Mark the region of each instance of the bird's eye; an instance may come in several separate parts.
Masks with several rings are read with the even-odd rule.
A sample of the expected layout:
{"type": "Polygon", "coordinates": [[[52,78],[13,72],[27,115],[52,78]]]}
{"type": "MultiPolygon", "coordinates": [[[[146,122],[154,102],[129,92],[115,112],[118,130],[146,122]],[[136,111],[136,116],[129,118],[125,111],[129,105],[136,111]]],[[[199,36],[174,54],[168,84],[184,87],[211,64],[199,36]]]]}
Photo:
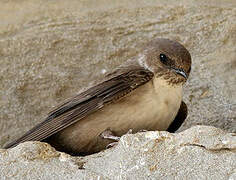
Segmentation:
{"type": "Polygon", "coordinates": [[[188,73],[190,73],[191,69],[191,66],[187,72],[188,73]]]}
{"type": "Polygon", "coordinates": [[[168,60],[165,54],[160,54],[160,60],[163,64],[167,64],[167,60],[168,60]]]}

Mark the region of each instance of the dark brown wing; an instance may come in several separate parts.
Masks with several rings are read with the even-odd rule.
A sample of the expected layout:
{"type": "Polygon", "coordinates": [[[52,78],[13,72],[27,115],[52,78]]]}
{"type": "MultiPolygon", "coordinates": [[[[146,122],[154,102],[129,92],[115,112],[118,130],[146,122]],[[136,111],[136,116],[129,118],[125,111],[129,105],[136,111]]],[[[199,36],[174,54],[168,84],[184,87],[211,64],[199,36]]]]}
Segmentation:
{"type": "Polygon", "coordinates": [[[178,130],[183,123],[187,116],[187,106],[182,100],[178,113],[175,118],[173,122],[170,125],[167,130],[168,132],[173,133],[178,130]]]}
{"type": "Polygon", "coordinates": [[[111,78],[81,93],[75,97],[61,105],[50,113],[46,120],[36,126],[21,137],[7,145],[5,148],[13,147],[22,142],[29,141],[40,141],[52,135],[76,122],[88,115],[101,108],[106,104],[107,104],[122,97],[131,91],[151,80],[153,76],[153,73],[139,66],[133,66],[133,68],[118,70],[116,71],[114,76],[111,76],[111,78]]]}

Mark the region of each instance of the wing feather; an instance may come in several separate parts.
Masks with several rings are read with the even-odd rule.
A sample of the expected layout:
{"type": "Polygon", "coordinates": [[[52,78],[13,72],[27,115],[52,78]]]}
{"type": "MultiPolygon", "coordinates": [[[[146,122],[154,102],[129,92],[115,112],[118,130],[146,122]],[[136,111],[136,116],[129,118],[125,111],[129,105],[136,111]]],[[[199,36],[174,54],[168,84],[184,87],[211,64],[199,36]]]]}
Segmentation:
{"type": "Polygon", "coordinates": [[[153,73],[139,66],[132,68],[134,69],[118,73],[116,72],[114,76],[107,80],[97,85],[92,87],[76,96],[68,101],[64,103],[49,113],[48,117],[44,121],[37,125],[26,133],[23,136],[7,145],[5,148],[13,147],[22,142],[29,141],[41,141],[78,121],[101,108],[105,105],[113,101],[118,100],[134,89],[135,89],[152,79],[153,73]]]}

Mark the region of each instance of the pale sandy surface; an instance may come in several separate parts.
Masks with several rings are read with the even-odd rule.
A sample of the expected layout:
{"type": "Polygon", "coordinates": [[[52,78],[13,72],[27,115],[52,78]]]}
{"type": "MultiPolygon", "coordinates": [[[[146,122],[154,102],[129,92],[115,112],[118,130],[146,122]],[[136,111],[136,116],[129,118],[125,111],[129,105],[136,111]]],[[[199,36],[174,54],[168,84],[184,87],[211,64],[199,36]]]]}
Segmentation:
{"type": "Polygon", "coordinates": [[[167,1],[120,1],[114,4],[107,1],[84,1],[26,0],[24,1],[0,1],[0,146],[20,135],[45,118],[50,109],[65,99],[74,95],[82,88],[96,78],[101,78],[104,71],[109,71],[129,58],[138,53],[140,45],[156,37],[164,37],[180,41],[188,48],[192,56],[193,62],[192,73],[186,86],[184,98],[189,108],[189,116],[181,130],[197,124],[212,125],[236,133],[236,45],[236,1],[196,1],[167,1]]]}
{"type": "Polygon", "coordinates": [[[72,157],[64,153],[58,152],[48,144],[40,142],[25,142],[11,149],[6,150],[0,149],[0,180],[30,180],[34,179],[47,180],[76,180],[80,179],[87,180],[101,180],[105,179],[116,180],[181,180],[185,179],[196,180],[204,180],[208,179],[213,180],[235,180],[236,176],[236,134],[228,133],[217,128],[204,126],[196,126],[179,133],[171,134],[165,131],[159,132],[150,131],[142,133],[132,134],[126,135],[121,138],[118,145],[103,152],[89,156],[83,157],[72,157]]]}

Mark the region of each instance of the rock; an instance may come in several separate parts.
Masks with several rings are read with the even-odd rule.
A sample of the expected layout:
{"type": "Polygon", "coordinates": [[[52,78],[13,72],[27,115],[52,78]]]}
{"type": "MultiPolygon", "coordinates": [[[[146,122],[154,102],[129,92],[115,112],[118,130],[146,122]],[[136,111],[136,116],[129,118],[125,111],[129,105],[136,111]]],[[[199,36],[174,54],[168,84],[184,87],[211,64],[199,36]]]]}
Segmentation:
{"type": "Polygon", "coordinates": [[[62,0],[54,1],[39,0],[37,4],[32,0],[25,0],[20,3],[13,1],[0,1],[0,8],[0,107],[0,147],[18,137],[43,120],[51,109],[66,99],[75,95],[86,85],[91,83],[95,79],[103,78],[103,72],[110,72],[115,67],[139,52],[140,45],[157,37],[164,37],[177,40],[185,45],[192,55],[193,62],[191,75],[184,91],[184,98],[187,103],[189,111],[188,118],[180,130],[181,131],[194,125],[210,125],[219,127],[230,132],[236,132],[236,85],[235,81],[236,59],[236,7],[235,0],[222,1],[218,0],[197,1],[182,0],[177,2],[156,0],[147,2],[121,0],[117,3],[110,3],[104,0],[96,1],[91,0],[85,1],[72,1],[68,3],[62,0]]]}
{"type": "Polygon", "coordinates": [[[156,131],[133,134],[129,134],[122,137],[118,145],[112,148],[100,153],[84,157],[73,157],[64,153],[58,152],[48,144],[39,142],[26,142],[8,150],[0,150],[0,179],[93,179],[184,179],[215,179],[219,180],[227,179],[232,180],[236,178],[236,134],[226,132],[214,127],[202,126],[196,126],[179,133],[173,134],[163,131],[160,132],[156,131]]]}
{"type": "Polygon", "coordinates": [[[80,170],[80,164],[75,162],[71,156],[64,153],[57,152],[56,150],[49,145],[45,143],[39,142],[25,142],[12,149],[6,150],[0,150],[0,179],[38,179],[42,180],[55,179],[76,179],[74,180],[81,179],[89,179],[87,178],[98,179],[95,177],[99,177],[99,175],[90,171],[86,171],[80,170]]]}
{"type": "Polygon", "coordinates": [[[235,161],[235,134],[231,134],[216,128],[199,126],[183,131],[192,126],[201,124],[215,126],[230,132],[236,132],[236,85],[235,81],[236,59],[236,5],[235,0],[222,1],[218,0],[195,1],[191,0],[169,1],[154,0],[150,1],[127,0],[121,0],[117,3],[112,3],[105,0],[70,1],[69,3],[63,0],[53,1],[40,0],[36,3],[32,0],[22,0],[20,3],[16,1],[0,1],[0,8],[0,147],[18,137],[45,118],[47,114],[53,107],[82,90],[85,85],[102,78],[105,72],[110,72],[114,68],[138,53],[141,45],[157,37],[163,37],[176,40],[185,45],[192,55],[193,62],[191,75],[184,91],[184,99],[187,103],[189,111],[188,117],[178,134],[170,134],[166,132],[150,132],[124,136],[117,147],[98,154],[86,157],[73,157],[56,151],[47,144],[38,142],[27,142],[8,150],[1,150],[0,157],[0,179],[126,179],[134,178],[156,179],[175,179],[230,179],[236,179],[235,161]]]}

